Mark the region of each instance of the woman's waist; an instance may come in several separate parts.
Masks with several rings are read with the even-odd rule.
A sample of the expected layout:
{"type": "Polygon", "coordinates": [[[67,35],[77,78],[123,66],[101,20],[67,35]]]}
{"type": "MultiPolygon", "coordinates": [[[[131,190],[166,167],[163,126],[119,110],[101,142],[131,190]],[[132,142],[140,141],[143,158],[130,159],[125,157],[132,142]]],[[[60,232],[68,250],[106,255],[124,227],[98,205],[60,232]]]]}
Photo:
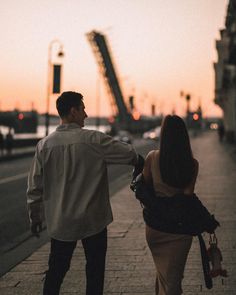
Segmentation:
{"type": "Polygon", "coordinates": [[[146,234],[150,239],[157,238],[160,243],[163,242],[168,242],[181,239],[188,239],[186,240],[192,239],[192,236],[187,234],[179,234],[166,232],[153,228],[147,224],[146,225],[146,234]]]}
{"type": "Polygon", "coordinates": [[[183,189],[181,189],[170,187],[164,184],[160,183],[156,183],[152,186],[154,187],[155,194],[159,196],[157,197],[172,197],[177,194],[182,193],[184,193],[183,189]]]}
{"type": "Polygon", "coordinates": [[[178,208],[174,206],[168,210],[167,206],[161,206],[156,210],[145,207],[143,211],[143,217],[146,224],[153,229],[168,233],[190,235],[196,235],[204,231],[206,225],[204,221],[200,217],[200,216],[197,212],[196,216],[191,210],[182,210],[182,208],[178,208]]]}

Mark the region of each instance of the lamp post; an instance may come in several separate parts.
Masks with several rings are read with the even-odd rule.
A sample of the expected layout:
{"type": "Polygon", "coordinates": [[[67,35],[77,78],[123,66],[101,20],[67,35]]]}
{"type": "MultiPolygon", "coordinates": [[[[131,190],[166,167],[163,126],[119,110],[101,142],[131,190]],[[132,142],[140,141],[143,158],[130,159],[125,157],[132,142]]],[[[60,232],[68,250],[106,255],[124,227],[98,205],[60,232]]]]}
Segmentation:
{"type": "Polygon", "coordinates": [[[180,91],[180,97],[185,97],[186,101],[186,116],[187,118],[190,112],[190,105],[191,95],[189,93],[185,93],[182,91],[180,91]]]}
{"type": "MultiPolygon", "coordinates": [[[[50,109],[50,97],[52,93],[52,65],[53,67],[52,58],[52,50],[54,45],[57,44],[58,44],[59,47],[57,49],[57,57],[61,58],[64,57],[63,45],[59,40],[55,39],[56,40],[52,40],[49,44],[48,51],[48,73],[47,88],[46,107],[45,126],[45,135],[47,136],[49,132],[49,127],[50,117],[49,113],[50,109]]],[[[56,93],[58,92],[53,92],[56,93]]]]}
{"type": "Polygon", "coordinates": [[[186,111],[187,115],[189,114],[190,110],[190,100],[191,98],[190,94],[186,94],[185,98],[186,100],[187,107],[186,111]]]}
{"type": "Polygon", "coordinates": [[[96,96],[97,94],[96,109],[96,117],[97,115],[96,122],[96,127],[98,131],[100,127],[100,89],[101,91],[100,86],[100,72],[98,72],[97,81],[97,88],[96,86],[97,90],[96,88],[97,91],[96,96]]]}

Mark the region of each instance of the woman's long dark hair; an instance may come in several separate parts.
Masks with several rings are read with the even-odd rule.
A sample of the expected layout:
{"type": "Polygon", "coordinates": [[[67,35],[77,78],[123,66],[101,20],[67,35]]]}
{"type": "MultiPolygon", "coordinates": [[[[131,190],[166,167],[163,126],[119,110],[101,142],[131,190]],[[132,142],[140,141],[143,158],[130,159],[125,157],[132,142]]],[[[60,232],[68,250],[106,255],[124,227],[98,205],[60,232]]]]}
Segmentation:
{"type": "Polygon", "coordinates": [[[167,115],[164,119],[161,129],[160,146],[160,171],[163,182],[171,186],[178,188],[184,188],[190,183],[193,178],[195,171],[195,166],[188,133],[186,126],[184,122],[179,116],[173,115],[167,115]]]}

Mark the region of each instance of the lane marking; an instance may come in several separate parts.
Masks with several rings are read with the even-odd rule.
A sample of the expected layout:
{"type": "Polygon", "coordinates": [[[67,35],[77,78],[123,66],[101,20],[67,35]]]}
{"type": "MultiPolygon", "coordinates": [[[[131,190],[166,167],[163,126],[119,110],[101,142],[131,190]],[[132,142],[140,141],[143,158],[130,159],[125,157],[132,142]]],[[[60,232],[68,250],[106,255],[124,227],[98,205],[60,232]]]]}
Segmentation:
{"type": "Polygon", "coordinates": [[[10,182],[12,182],[16,180],[22,179],[28,176],[28,172],[24,173],[23,173],[13,176],[1,179],[0,180],[0,185],[3,184],[10,182]]]}

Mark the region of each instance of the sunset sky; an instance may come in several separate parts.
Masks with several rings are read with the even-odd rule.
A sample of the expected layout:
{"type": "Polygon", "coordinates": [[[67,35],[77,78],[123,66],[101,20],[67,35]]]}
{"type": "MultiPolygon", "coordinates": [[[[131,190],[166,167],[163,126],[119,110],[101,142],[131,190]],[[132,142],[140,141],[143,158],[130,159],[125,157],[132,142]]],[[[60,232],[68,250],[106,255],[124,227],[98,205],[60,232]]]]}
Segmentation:
{"type": "MultiPolygon", "coordinates": [[[[98,80],[98,68],[91,48],[86,38],[85,34],[95,29],[104,33],[107,37],[120,79],[123,92],[126,100],[130,94],[134,94],[137,107],[143,114],[149,115],[151,111],[151,104],[155,103],[157,113],[167,113],[175,110],[177,114],[182,115],[186,108],[185,99],[180,97],[180,90],[191,94],[191,109],[195,109],[201,100],[204,116],[221,115],[221,110],[213,103],[214,95],[214,79],[213,62],[217,60],[217,53],[215,47],[215,40],[219,38],[219,30],[223,28],[227,9],[228,0],[73,0],[9,0],[0,2],[0,33],[1,39],[0,86],[0,110],[9,110],[16,108],[23,110],[29,110],[33,106],[40,112],[45,112],[46,108],[47,78],[48,68],[48,48],[51,41],[58,38],[64,45],[65,56],[62,60],[63,68],[62,91],[71,90],[80,92],[84,95],[84,99],[88,115],[111,115],[111,106],[102,79],[98,80]],[[100,87],[100,108],[96,103],[100,87]]],[[[55,113],[55,101],[57,96],[51,96],[51,112],[55,113]]],[[[55,42],[52,53],[52,60],[56,61],[55,54],[58,48],[55,42]]]]}

